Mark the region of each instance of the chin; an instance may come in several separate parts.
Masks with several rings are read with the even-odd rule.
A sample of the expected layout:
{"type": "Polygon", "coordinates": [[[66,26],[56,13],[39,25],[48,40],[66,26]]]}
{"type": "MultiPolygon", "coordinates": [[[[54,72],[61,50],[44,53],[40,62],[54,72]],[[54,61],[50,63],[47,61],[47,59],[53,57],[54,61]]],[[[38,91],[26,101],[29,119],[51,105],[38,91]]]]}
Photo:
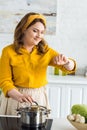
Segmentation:
{"type": "Polygon", "coordinates": [[[35,45],[38,45],[40,43],[35,43],[35,45]]]}

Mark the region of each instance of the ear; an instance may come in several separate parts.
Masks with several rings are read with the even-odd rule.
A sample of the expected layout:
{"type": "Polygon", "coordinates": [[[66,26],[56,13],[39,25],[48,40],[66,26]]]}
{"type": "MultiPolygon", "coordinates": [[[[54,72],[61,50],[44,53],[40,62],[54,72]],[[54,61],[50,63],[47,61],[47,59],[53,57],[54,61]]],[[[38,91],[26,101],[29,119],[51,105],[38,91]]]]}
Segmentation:
{"type": "Polygon", "coordinates": [[[24,35],[26,32],[26,30],[24,30],[23,33],[24,35]]]}

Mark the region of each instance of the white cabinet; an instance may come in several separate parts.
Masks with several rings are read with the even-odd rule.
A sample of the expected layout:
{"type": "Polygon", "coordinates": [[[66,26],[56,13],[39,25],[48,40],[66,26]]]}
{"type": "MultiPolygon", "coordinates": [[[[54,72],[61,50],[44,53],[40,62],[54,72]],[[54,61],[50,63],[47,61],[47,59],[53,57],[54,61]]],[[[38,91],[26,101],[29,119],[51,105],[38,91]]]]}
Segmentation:
{"type": "Polygon", "coordinates": [[[87,104],[87,79],[85,77],[71,76],[61,76],[57,77],[56,76],[52,76],[48,77],[48,79],[49,82],[47,86],[48,98],[49,98],[50,104],[52,110],[51,112],[52,118],[56,118],[61,117],[61,118],[66,117],[69,113],[70,115],[70,110],[72,106],[72,105],[77,104],[87,104]]]}

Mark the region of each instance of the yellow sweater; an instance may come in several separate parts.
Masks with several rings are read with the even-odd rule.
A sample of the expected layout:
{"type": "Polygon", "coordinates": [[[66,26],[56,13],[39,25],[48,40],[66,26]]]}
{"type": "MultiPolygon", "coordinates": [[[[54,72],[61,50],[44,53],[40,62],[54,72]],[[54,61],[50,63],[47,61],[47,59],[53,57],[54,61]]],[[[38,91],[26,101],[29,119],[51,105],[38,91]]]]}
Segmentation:
{"type": "MultiPolygon", "coordinates": [[[[29,88],[38,88],[47,84],[46,72],[47,70],[48,65],[52,65],[51,63],[51,59],[55,56],[59,54],[48,46],[48,50],[45,54],[41,55],[37,54],[37,48],[35,47],[32,52],[33,53],[29,53],[25,48],[21,48],[20,51],[23,54],[21,55],[20,55],[15,52],[13,44],[11,44],[3,49],[0,61],[0,86],[6,97],[7,91],[8,91],[19,86],[29,88]]],[[[58,66],[60,69],[68,73],[74,72],[75,70],[75,68],[74,67],[73,71],[68,71],[62,66],[58,66]]]]}

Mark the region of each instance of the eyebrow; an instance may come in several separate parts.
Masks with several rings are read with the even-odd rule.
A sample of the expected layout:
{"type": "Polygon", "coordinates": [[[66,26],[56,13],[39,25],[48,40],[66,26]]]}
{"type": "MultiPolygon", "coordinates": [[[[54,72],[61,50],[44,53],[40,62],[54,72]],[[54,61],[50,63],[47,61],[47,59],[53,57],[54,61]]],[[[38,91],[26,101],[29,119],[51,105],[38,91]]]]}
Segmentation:
{"type": "MultiPolygon", "coordinates": [[[[39,31],[39,29],[34,27],[33,29],[35,29],[39,31]]],[[[40,31],[46,31],[44,30],[46,29],[42,30],[40,31]]]]}

